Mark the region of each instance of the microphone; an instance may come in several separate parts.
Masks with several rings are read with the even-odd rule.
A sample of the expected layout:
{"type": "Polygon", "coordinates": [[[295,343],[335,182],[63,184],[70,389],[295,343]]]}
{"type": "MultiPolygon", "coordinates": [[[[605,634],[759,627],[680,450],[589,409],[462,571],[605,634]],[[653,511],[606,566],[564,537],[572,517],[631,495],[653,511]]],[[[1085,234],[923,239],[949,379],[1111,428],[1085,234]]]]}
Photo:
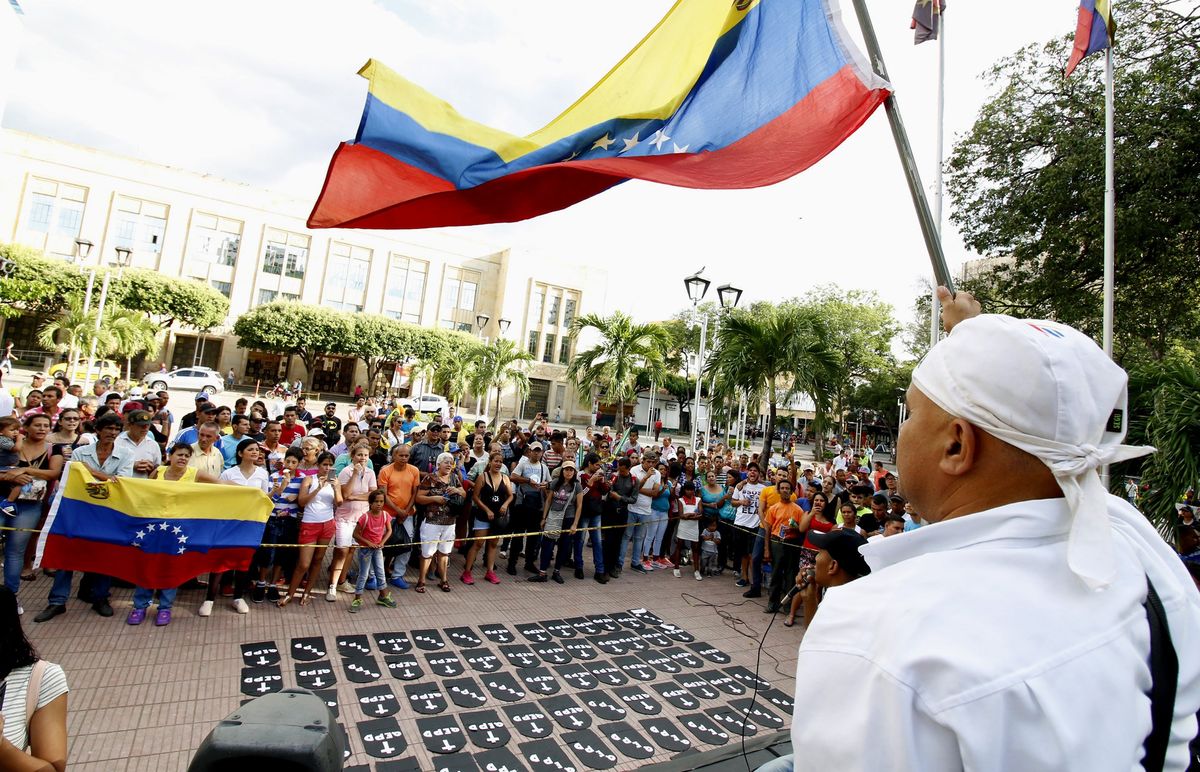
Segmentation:
{"type": "Polygon", "coordinates": [[[793,598],[800,592],[801,588],[799,585],[794,585],[782,598],[780,602],[780,606],[790,603],[793,598]]]}

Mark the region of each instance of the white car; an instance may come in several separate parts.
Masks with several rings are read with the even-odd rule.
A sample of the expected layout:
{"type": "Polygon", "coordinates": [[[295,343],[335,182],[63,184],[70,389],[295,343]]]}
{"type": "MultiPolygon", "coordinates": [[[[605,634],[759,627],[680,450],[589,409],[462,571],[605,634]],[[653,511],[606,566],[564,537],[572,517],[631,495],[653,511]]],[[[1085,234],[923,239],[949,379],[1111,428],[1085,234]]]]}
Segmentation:
{"type": "Polygon", "coordinates": [[[420,413],[436,414],[440,411],[443,416],[449,416],[449,403],[444,397],[434,394],[424,394],[416,397],[402,398],[397,402],[403,408],[412,407],[415,412],[420,413]]]}
{"type": "Polygon", "coordinates": [[[224,391],[224,383],[222,377],[213,370],[203,367],[187,367],[175,369],[167,373],[151,373],[146,376],[145,380],[153,390],[174,390],[203,392],[209,395],[224,391]]]}

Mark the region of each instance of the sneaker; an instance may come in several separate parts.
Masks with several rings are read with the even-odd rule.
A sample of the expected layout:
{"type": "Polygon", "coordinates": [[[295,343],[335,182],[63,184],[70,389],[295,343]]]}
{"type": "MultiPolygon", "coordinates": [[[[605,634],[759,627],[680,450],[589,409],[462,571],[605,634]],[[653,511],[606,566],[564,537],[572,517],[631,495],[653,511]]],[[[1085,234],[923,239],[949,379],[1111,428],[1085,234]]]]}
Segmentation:
{"type": "Polygon", "coordinates": [[[559,571],[555,570],[551,577],[553,581],[559,584],[564,584],[564,579],[559,571]]]}
{"type": "Polygon", "coordinates": [[[641,564],[633,564],[630,570],[636,573],[646,574],[651,572],[641,564]]]}
{"type": "Polygon", "coordinates": [[[761,589],[759,588],[752,587],[744,593],[743,593],[742,597],[747,598],[758,598],[762,596],[761,589]]]}
{"type": "Polygon", "coordinates": [[[337,587],[331,584],[328,589],[326,593],[326,600],[330,602],[336,602],[337,598],[337,587]]]}
{"type": "Polygon", "coordinates": [[[18,603],[17,608],[18,616],[23,616],[25,612],[22,605],[18,603]]]}
{"type": "Polygon", "coordinates": [[[462,582],[467,585],[471,585],[475,584],[472,573],[469,571],[467,571],[462,574],[461,579],[462,582]]]}
{"type": "Polygon", "coordinates": [[[607,584],[609,580],[605,573],[598,573],[594,576],[594,580],[600,584],[607,584]]]}
{"type": "Polygon", "coordinates": [[[136,626],[141,624],[144,620],[146,615],[146,609],[133,608],[130,612],[127,618],[127,624],[136,626]]]}
{"type": "Polygon", "coordinates": [[[401,589],[409,589],[409,584],[401,577],[397,576],[392,578],[389,582],[392,586],[401,589]]]}
{"type": "Polygon", "coordinates": [[[695,580],[699,581],[703,581],[703,577],[700,571],[696,571],[695,570],[694,575],[695,580]]]}
{"type": "Polygon", "coordinates": [[[670,560],[664,557],[658,559],[654,561],[656,567],[667,569],[668,568],[675,569],[675,564],[670,560]]]}
{"type": "Polygon", "coordinates": [[[506,573],[512,576],[517,576],[517,571],[514,563],[509,563],[506,568],[506,573]]]}
{"type": "Polygon", "coordinates": [[[538,573],[538,568],[534,564],[530,562],[526,562],[523,567],[526,572],[534,573],[538,573]]]}
{"type": "Polygon", "coordinates": [[[172,615],[170,609],[160,609],[157,613],[155,619],[155,626],[165,626],[170,623],[172,615]]]}
{"type": "Polygon", "coordinates": [[[547,582],[547,576],[544,574],[537,574],[528,578],[528,582],[538,582],[542,583],[547,582]]]}
{"type": "Polygon", "coordinates": [[[108,600],[106,598],[93,603],[92,606],[93,611],[102,617],[112,617],[114,612],[108,600]]]}
{"type": "Polygon", "coordinates": [[[281,599],[282,596],[279,590],[280,589],[273,585],[267,588],[266,593],[266,599],[273,603],[281,599]]]}
{"type": "Polygon", "coordinates": [[[749,582],[739,577],[735,583],[735,586],[740,587],[745,587],[749,586],[749,582]]]}
{"type": "Polygon", "coordinates": [[[499,584],[500,580],[498,576],[494,573],[494,571],[488,570],[485,575],[485,580],[493,584],[499,584]]]}
{"type": "Polygon", "coordinates": [[[611,569],[607,574],[609,579],[617,579],[620,577],[622,569],[618,566],[611,569]]]}
{"type": "Polygon", "coordinates": [[[0,501],[0,513],[8,517],[15,517],[17,514],[16,506],[12,503],[7,501],[0,501]]]}
{"type": "Polygon", "coordinates": [[[232,606],[235,611],[240,614],[247,614],[249,611],[249,606],[243,598],[238,598],[233,601],[232,606]]]}
{"type": "Polygon", "coordinates": [[[499,553],[499,557],[503,560],[507,560],[508,556],[508,554],[507,550],[500,550],[499,553]]]}
{"type": "Polygon", "coordinates": [[[256,584],[252,591],[252,601],[256,604],[262,603],[266,598],[267,592],[267,588],[265,584],[256,584]]]}
{"type": "Polygon", "coordinates": [[[214,604],[214,602],[210,600],[205,600],[198,609],[198,615],[202,617],[207,617],[211,616],[214,604]]]}
{"type": "Polygon", "coordinates": [[[38,623],[46,622],[53,618],[66,612],[65,606],[54,604],[49,605],[35,616],[34,621],[38,623]]]}
{"type": "Polygon", "coordinates": [[[681,577],[681,573],[679,568],[674,568],[672,572],[674,577],[675,578],[679,578],[681,577]]]}
{"type": "Polygon", "coordinates": [[[337,588],[340,592],[351,594],[355,593],[355,585],[347,581],[343,581],[337,588]]]}
{"type": "Polygon", "coordinates": [[[363,601],[361,597],[355,597],[351,603],[349,609],[349,613],[357,613],[361,609],[363,605],[363,601]]]}
{"type": "Polygon", "coordinates": [[[648,559],[643,559],[640,565],[644,572],[648,573],[654,570],[656,566],[648,559]]]}
{"type": "Polygon", "coordinates": [[[390,608],[396,608],[398,604],[394,599],[389,596],[384,596],[377,599],[376,605],[382,606],[390,608]]]}

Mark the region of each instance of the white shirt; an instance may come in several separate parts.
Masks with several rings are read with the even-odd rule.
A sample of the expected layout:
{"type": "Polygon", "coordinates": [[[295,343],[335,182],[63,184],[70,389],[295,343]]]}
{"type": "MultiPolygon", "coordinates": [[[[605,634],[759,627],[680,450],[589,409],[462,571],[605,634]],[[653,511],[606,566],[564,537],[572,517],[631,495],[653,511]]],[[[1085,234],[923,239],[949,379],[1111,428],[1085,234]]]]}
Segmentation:
{"type": "Polygon", "coordinates": [[[735,518],[735,525],[746,528],[755,529],[759,527],[761,519],[760,510],[760,494],[767,486],[761,482],[755,483],[746,482],[739,491],[735,488],[732,498],[745,502],[737,507],[735,518]]]}
{"type": "Polygon", "coordinates": [[[15,405],[15,401],[13,396],[7,391],[0,391],[0,417],[6,417],[14,415],[15,405]]]}
{"type": "MultiPolygon", "coordinates": [[[[127,432],[122,432],[116,439],[114,443],[114,452],[120,455],[131,465],[144,460],[152,462],[156,468],[162,464],[162,450],[149,431],[137,444],[130,438],[127,432]]],[[[149,474],[134,472],[130,466],[131,470],[127,476],[138,478],[148,478],[149,474]]]]}
{"type": "Polygon", "coordinates": [[[628,510],[633,513],[645,515],[653,514],[652,505],[653,497],[639,492],[644,487],[654,487],[659,485],[662,477],[656,469],[652,469],[648,472],[639,464],[636,468],[631,469],[631,473],[637,482],[637,488],[638,492],[636,501],[628,506],[628,510]]]}
{"type": "Polygon", "coordinates": [[[221,482],[227,482],[248,487],[257,487],[265,493],[269,493],[270,489],[269,477],[266,471],[260,467],[255,467],[249,478],[244,474],[239,465],[223,470],[219,477],[221,482]]]}
{"type": "Polygon", "coordinates": [[[932,524],[915,531],[869,542],[860,549],[873,573],[828,592],[799,649],[792,735],[797,770],[1091,770],[1141,770],[1142,743],[1150,730],[1149,628],[1143,604],[1148,574],[1162,599],[1179,663],[1179,687],[1166,770],[1183,770],[1188,764],[1187,742],[1196,734],[1195,714],[1200,704],[1200,596],[1180,560],[1139,513],[1119,498],[1108,497],[1118,573],[1110,587],[1093,593],[1068,568],[1066,553],[1070,516],[1064,499],[1027,501],[932,524]],[[839,717],[836,734],[808,714],[817,703],[824,714],[839,717]]]}

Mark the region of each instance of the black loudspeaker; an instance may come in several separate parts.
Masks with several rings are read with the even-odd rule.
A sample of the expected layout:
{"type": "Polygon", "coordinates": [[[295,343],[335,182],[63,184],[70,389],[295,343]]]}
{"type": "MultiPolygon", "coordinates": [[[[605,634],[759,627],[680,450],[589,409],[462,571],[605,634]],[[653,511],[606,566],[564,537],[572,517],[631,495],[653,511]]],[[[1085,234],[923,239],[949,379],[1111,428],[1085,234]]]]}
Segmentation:
{"type": "Polygon", "coordinates": [[[307,690],[292,688],[259,697],[247,703],[218,724],[198,748],[187,772],[305,772],[335,772],[343,769],[343,740],[329,709],[323,700],[307,690]]]}

